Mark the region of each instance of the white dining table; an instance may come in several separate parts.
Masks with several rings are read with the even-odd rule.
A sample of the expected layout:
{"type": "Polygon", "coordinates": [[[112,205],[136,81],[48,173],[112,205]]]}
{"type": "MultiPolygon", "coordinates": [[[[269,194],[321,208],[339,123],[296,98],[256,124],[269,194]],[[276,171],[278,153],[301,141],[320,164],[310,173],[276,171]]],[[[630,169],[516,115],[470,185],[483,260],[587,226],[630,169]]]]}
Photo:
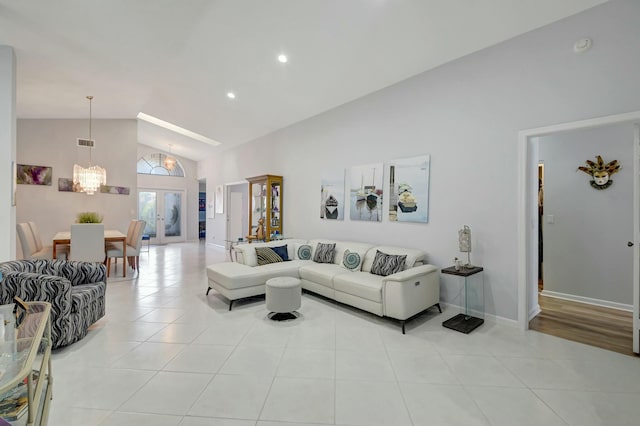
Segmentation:
{"type": "MultiPolygon", "coordinates": [[[[123,242],[123,258],[126,259],[126,249],[127,247],[126,234],[123,233],[117,230],[105,230],[104,233],[105,247],[107,242],[123,242]]],[[[57,246],[63,244],[70,244],[71,240],[71,235],[70,231],[62,231],[56,233],[53,238],[52,253],[53,259],[56,259],[57,251],[57,246]]],[[[123,267],[123,277],[126,277],[126,267],[123,267]]],[[[126,266],[126,260],[125,263],[126,266]]]]}

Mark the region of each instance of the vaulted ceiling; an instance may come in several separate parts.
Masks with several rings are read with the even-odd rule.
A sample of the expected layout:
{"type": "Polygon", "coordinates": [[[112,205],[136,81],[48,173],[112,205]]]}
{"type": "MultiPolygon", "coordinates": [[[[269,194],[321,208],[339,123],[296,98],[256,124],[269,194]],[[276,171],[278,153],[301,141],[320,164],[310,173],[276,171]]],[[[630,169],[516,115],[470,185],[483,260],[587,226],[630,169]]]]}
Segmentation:
{"type": "Polygon", "coordinates": [[[220,150],[235,146],[330,109],[450,61],[605,2],[601,0],[157,0],[0,0],[0,44],[13,45],[17,59],[17,118],[88,118],[88,95],[93,95],[93,118],[135,118],[140,111],[223,143],[218,148],[141,121],[139,128],[139,142],[167,151],[173,143],[173,153],[197,160],[220,150]],[[287,64],[276,59],[281,53],[288,56],[287,64]],[[236,99],[228,99],[227,92],[234,92],[236,99]]]}

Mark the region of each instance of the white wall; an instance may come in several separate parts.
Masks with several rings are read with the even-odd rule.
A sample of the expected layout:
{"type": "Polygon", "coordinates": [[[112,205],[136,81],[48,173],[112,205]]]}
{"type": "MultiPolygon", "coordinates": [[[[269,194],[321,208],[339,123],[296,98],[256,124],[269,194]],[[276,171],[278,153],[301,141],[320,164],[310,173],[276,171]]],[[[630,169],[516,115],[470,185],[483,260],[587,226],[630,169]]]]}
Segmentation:
{"type": "Polygon", "coordinates": [[[13,174],[12,163],[16,158],[16,61],[13,47],[0,45],[0,172],[2,176],[0,180],[0,235],[4,236],[0,241],[0,261],[16,259],[16,210],[11,201],[13,193],[11,173],[13,174]]]}
{"type": "MultiPolygon", "coordinates": [[[[198,240],[198,198],[199,184],[197,178],[197,166],[196,162],[173,154],[170,155],[177,159],[183,168],[185,175],[184,177],[149,175],[137,175],[137,184],[139,188],[156,189],[177,189],[184,190],[186,195],[186,228],[187,226],[186,240],[198,240]]],[[[146,145],[138,144],[136,162],[143,156],[160,152],[168,155],[168,153],[146,145]]]]}
{"type": "Polygon", "coordinates": [[[56,119],[19,119],[17,129],[17,161],[21,164],[51,166],[53,170],[52,186],[28,185],[17,185],[17,207],[16,218],[17,222],[33,221],[38,224],[44,244],[49,244],[56,232],[66,230],[75,222],[77,213],[84,211],[96,211],[103,215],[106,228],[118,229],[126,232],[130,220],[136,218],[136,165],[137,135],[136,120],[93,120],[92,138],[97,142],[92,154],[93,163],[105,168],[107,172],[107,184],[112,185],[130,187],[130,195],[120,195],[96,193],[90,196],[83,193],[58,192],[58,178],[72,178],[74,162],[87,167],[89,160],[89,149],[76,147],[76,138],[81,137],[88,137],[88,120],[56,119]]]}
{"type": "Polygon", "coordinates": [[[553,215],[553,223],[543,223],[544,243],[544,290],[570,295],[629,305],[632,301],[633,249],[626,246],[628,241],[633,241],[633,125],[627,124],[564,133],[539,138],[539,155],[545,166],[544,209],[545,219],[553,215]],[[622,165],[622,170],[612,176],[613,185],[604,190],[593,189],[589,183],[591,177],[575,170],[588,159],[594,161],[596,155],[601,155],[605,162],[618,159],[622,165]]]}
{"type": "MultiPolygon", "coordinates": [[[[199,162],[199,173],[211,186],[265,173],[284,175],[284,234],[301,238],[324,237],[365,241],[421,248],[427,251],[431,263],[444,267],[458,254],[457,231],[464,223],[473,229],[472,262],[485,266],[485,306],[488,313],[517,320],[516,222],[517,174],[517,134],[519,130],[640,109],[640,58],[635,47],[640,39],[640,1],[612,2],[468,56],[244,145],[199,162]],[[317,216],[321,170],[420,155],[431,154],[430,224],[383,223],[322,221],[317,216]],[[580,56],[572,51],[573,42],[586,35],[593,38],[595,47],[580,56]]],[[[223,235],[224,220],[215,218],[216,237],[223,235]]],[[[443,283],[443,293],[447,299],[448,283],[443,283]]]]}

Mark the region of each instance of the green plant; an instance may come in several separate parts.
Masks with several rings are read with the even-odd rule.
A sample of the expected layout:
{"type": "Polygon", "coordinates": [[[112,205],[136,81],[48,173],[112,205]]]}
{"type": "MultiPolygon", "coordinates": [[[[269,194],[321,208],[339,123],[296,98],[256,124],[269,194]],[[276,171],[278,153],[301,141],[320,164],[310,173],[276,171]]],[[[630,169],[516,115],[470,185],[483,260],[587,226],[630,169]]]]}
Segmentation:
{"type": "Polygon", "coordinates": [[[79,223],[102,223],[103,217],[99,214],[96,212],[82,212],[77,214],[77,218],[76,222],[79,223]]]}

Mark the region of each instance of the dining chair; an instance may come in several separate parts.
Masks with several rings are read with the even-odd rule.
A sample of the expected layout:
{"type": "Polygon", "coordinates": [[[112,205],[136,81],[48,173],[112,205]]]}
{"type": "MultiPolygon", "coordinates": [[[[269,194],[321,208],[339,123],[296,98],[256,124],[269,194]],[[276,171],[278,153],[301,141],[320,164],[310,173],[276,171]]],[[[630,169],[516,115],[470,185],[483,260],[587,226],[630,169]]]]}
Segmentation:
{"type": "Polygon", "coordinates": [[[40,249],[39,249],[31,227],[29,223],[16,223],[16,230],[21,246],[24,259],[52,259],[52,247],[43,247],[40,240],[40,249]]]}
{"type": "MultiPolygon", "coordinates": [[[[128,231],[127,238],[127,246],[126,250],[127,258],[132,269],[139,271],[139,257],[142,241],[142,237],[146,223],[145,221],[139,220],[131,222],[136,222],[130,239],[128,231]]],[[[122,258],[124,254],[122,248],[117,244],[107,245],[107,277],[109,277],[110,271],[111,259],[115,258],[117,263],[117,258],[122,258]]],[[[124,267],[126,267],[127,262],[123,259],[124,267]]]]}
{"type": "Polygon", "coordinates": [[[105,259],[104,224],[86,223],[88,224],[75,224],[71,225],[71,245],[69,257],[70,260],[92,262],[98,262],[103,263],[105,259]]]}
{"type": "MultiPolygon", "coordinates": [[[[37,252],[43,252],[43,250],[48,253],[53,251],[52,245],[44,246],[40,235],[39,229],[35,222],[29,220],[28,224],[31,230],[36,246],[37,252]]],[[[68,244],[58,244],[56,251],[56,258],[64,260],[68,257],[69,249],[70,249],[68,244]]]]}
{"type": "MultiPolygon", "coordinates": [[[[130,243],[133,239],[135,230],[138,220],[133,218],[130,222],[126,236],[126,243],[130,243]]],[[[106,245],[106,251],[119,249],[121,250],[123,243],[121,242],[108,242],[106,245]]],[[[107,276],[109,276],[110,262],[110,258],[107,258],[107,276]]],[[[117,272],[117,263],[118,259],[116,256],[115,261],[115,268],[117,272]]],[[[124,266],[126,267],[126,262],[124,266]]]]}

